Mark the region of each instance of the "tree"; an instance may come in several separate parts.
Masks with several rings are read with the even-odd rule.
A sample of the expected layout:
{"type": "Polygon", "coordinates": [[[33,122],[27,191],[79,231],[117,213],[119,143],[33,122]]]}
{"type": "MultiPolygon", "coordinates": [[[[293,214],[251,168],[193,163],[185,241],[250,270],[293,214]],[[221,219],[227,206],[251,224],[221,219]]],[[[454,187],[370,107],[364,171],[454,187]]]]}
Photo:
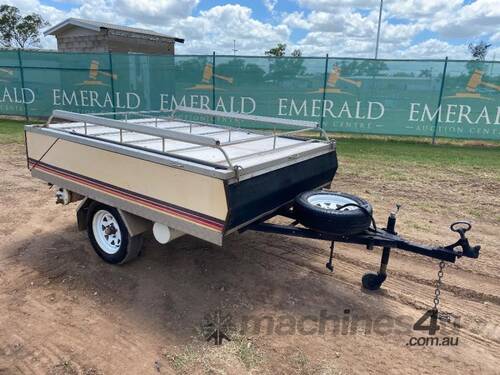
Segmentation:
{"type": "Polygon", "coordinates": [[[421,69],[418,76],[420,78],[432,78],[432,69],[430,69],[424,68],[426,69],[421,69]]]}
{"type": "Polygon", "coordinates": [[[342,73],[343,76],[350,76],[359,75],[359,65],[358,61],[354,60],[353,60],[348,63],[346,61],[342,61],[338,64],[342,73]]]}
{"type": "Polygon", "coordinates": [[[285,58],[286,50],[287,45],[283,43],[278,43],[277,46],[265,52],[265,55],[270,56],[278,57],[270,62],[269,72],[266,78],[276,81],[282,81],[291,79],[304,74],[306,70],[303,64],[302,53],[300,49],[292,50],[291,57],[285,58]]]}
{"type": "Polygon", "coordinates": [[[176,58],[175,62],[176,64],[176,69],[178,73],[176,79],[180,82],[191,84],[196,83],[202,79],[202,73],[204,68],[206,64],[211,64],[211,59],[205,58],[186,58],[182,57],[180,58],[176,58]]]}
{"type": "MultiPolygon", "coordinates": [[[[285,56],[286,50],[287,45],[283,43],[278,43],[277,46],[267,51],[265,51],[265,55],[267,56],[271,56],[280,57],[285,56]]],[[[300,49],[296,49],[292,51],[291,56],[294,57],[300,57],[302,56],[302,52],[300,49]]]]}
{"type": "Polygon", "coordinates": [[[488,48],[491,47],[491,44],[488,44],[483,41],[478,42],[480,43],[473,45],[475,44],[469,43],[468,48],[471,53],[473,59],[477,61],[484,61],[488,52],[488,48]]]}
{"type": "Polygon", "coordinates": [[[237,79],[238,83],[242,83],[255,85],[255,84],[263,82],[264,80],[265,71],[256,64],[251,63],[247,64],[245,59],[238,58],[234,58],[222,63],[216,65],[216,73],[225,76],[233,77],[237,79]]]}
{"type": "Polygon", "coordinates": [[[491,47],[491,44],[488,44],[483,41],[481,41],[477,44],[470,43],[468,48],[472,56],[472,59],[466,65],[469,75],[476,71],[476,70],[483,71],[485,70],[485,65],[484,61],[488,52],[488,48],[491,47]]]}
{"type": "Polygon", "coordinates": [[[279,44],[275,47],[267,51],[265,51],[265,55],[268,56],[273,56],[280,57],[285,55],[285,52],[287,45],[282,43],[277,43],[279,44]]]}
{"type": "Polygon", "coordinates": [[[19,9],[13,6],[5,5],[0,5],[0,46],[11,48],[21,48],[23,49],[30,46],[35,46],[39,44],[40,40],[39,36],[41,28],[49,24],[39,15],[35,13],[29,14],[23,17],[20,13],[19,9]]]}
{"type": "Polygon", "coordinates": [[[380,73],[382,72],[380,71],[388,70],[388,66],[387,65],[384,61],[376,60],[362,60],[357,67],[359,76],[360,75],[373,76],[381,75],[385,75],[380,73]]]}

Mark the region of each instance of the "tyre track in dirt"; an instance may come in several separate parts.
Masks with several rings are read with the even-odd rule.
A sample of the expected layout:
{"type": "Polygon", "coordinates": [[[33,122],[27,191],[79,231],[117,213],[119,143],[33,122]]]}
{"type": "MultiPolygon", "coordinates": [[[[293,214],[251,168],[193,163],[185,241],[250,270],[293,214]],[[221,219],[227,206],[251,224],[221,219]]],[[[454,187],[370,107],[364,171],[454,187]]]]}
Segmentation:
{"type": "MultiPolygon", "coordinates": [[[[425,298],[429,299],[429,296],[433,297],[433,290],[428,288],[424,291],[418,291],[415,296],[414,291],[418,289],[419,283],[411,283],[411,285],[396,281],[389,282],[388,279],[384,284],[384,290],[375,295],[389,299],[400,305],[410,306],[419,311],[427,311],[431,306],[422,302],[425,298]]],[[[474,324],[468,320],[464,321],[460,319],[460,337],[466,336],[468,341],[485,349],[492,349],[500,351],[500,342],[499,329],[500,325],[489,323],[492,327],[481,328],[476,332],[470,329],[474,324]],[[492,337],[488,339],[483,336],[488,333],[488,330],[492,331],[492,337]]],[[[277,258],[301,269],[306,269],[311,272],[320,275],[320,277],[325,277],[325,271],[308,263],[267,251],[263,250],[257,250],[267,255],[277,258]]],[[[459,308],[463,300],[456,301],[451,308],[447,299],[447,308],[441,311],[454,318],[455,320],[464,316],[469,317],[467,308],[459,308]]],[[[356,282],[352,282],[352,279],[339,274],[331,275],[336,283],[340,281],[356,289],[356,282]]],[[[395,316],[400,313],[400,309],[396,308],[391,308],[387,311],[395,316]]],[[[353,272],[359,273],[359,269],[352,267],[353,272]]],[[[485,324],[488,323],[485,319],[479,323],[485,324]]],[[[419,317],[416,314],[415,318],[419,317]]]]}
{"type": "MultiPolygon", "coordinates": [[[[493,277],[489,277],[481,280],[481,286],[482,292],[460,286],[460,284],[471,284],[470,274],[449,264],[446,270],[446,275],[442,290],[453,293],[457,297],[463,297],[478,302],[483,302],[487,301],[500,306],[500,299],[497,279],[493,277]],[[448,268],[452,267],[454,272],[451,276],[448,268]]],[[[432,271],[428,274],[435,276],[433,273],[437,268],[437,262],[433,260],[425,263],[419,262],[413,262],[409,268],[406,259],[400,257],[406,255],[393,251],[388,272],[392,275],[420,284],[434,287],[436,280],[415,276],[414,272],[416,269],[420,271],[432,271]],[[407,270],[401,271],[402,268],[407,270]]],[[[368,251],[363,248],[349,248],[345,245],[337,246],[334,257],[334,261],[340,261],[357,267],[363,270],[377,270],[379,264],[381,251],[368,251]],[[358,253],[366,254],[372,252],[371,258],[375,258],[375,262],[366,262],[352,256],[354,251],[358,253]]],[[[280,254],[283,256],[287,254],[298,256],[313,262],[323,263],[329,253],[328,245],[319,241],[314,242],[302,239],[293,239],[296,243],[295,244],[287,242],[285,247],[280,245],[284,241],[276,241],[276,247],[279,249],[295,245],[298,249],[292,249],[285,250],[280,254]],[[321,247],[324,247],[323,252],[321,247]]]]}
{"type": "MultiPolygon", "coordinates": [[[[126,363],[130,357],[141,358],[144,347],[136,335],[130,334],[129,325],[126,321],[118,319],[113,312],[103,312],[102,306],[92,301],[85,302],[89,309],[89,315],[79,309],[81,302],[76,302],[66,296],[63,290],[56,287],[50,290],[43,288],[33,288],[27,292],[22,304],[17,297],[13,306],[7,307],[11,314],[8,324],[10,332],[17,332],[10,336],[4,332],[0,333],[4,340],[19,348],[23,348],[23,352],[18,350],[12,357],[12,350],[4,349],[4,354],[11,358],[11,363],[3,363],[0,358],[0,368],[16,366],[21,373],[47,374],[47,369],[52,369],[58,366],[64,370],[68,366],[82,374],[87,370],[98,368],[92,363],[108,363],[107,358],[113,355],[114,361],[126,363]],[[100,337],[99,341],[105,337],[106,341],[115,342],[113,346],[102,346],[92,338],[100,337]],[[103,331],[113,330],[112,338],[103,336],[103,331]],[[29,324],[17,324],[27,320],[29,324]],[[72,316],[72,320],[68,320],[68,315],[72,316]],[[125,347],[124,351],[117,350],[125,347]],[[43,341],[38,338],[45,337],[43,341]]],[[[109,367],[107,373],[114,373],[109,367]]],[[[138,372],[143,366],[139,363],[138,372]]]]}
{"type": "MultiPolygon", "coordinates": [[[[222,249],[185,236],[163,249],[148,238],[144,256],[129,266],[114,268],[101,263],[93,253],[84,234],[75,232],[74,206],[62,207],[53,205],[53,191],[27,177],[24,164],[15,160],[22,158],[21,149],[16,156],[9,156],[6,178],[0,185],[1,203],[4,210],[1,226],[8,229],[0,238],[0,307],[5,314],[0,314],[0,371],[45,374],[67,367],[81,373],[157,374],[154,364],[159,357],[163,361],[161,373],[174,371],[160,352],[177,353],[190,339],[191,329],[206,312],[221,304],[235,314],[259,314],[303,316],[325,308],[333,312],[347,308],[362,315],[396,317],[407,314],[414,321],[431,305],[433,294],[434,263],[424,262],[417,256],[395,253],[389,265],[390,276],[381,291],[369,293],[360,290],[360,279],[365,270],[378,268],[380,254],[339,245],[335,261],[335,273],[331,274],[324,267],[328,254],[328,243],[252,233],[233,236],[222,249]],[[17,184],[22,187],[23,200],[15,194],[17,184]]],[[[498,311],[494,252],[480,259],[482,267],[461,263],[447,268],[443,298],[443,310],[462,316],[463,327],[459,330],[460,346],[449,349],[404,347],[405,334],[383,336],[358,334],[350,336],[258,336],[251,338],[264,354],[265,362],[256,372],[271,373],[295,373],[291,353],[305,353],[314,364],[326,358],[342,373],[398,373],[402,368],[408,374],[437,373],[495,373],[500,367],[498,340],[492,340],[495,336],[481,329],[485,319],[498,324],[498,311]],[[488,306],[480,303],[482,293],[490,300],[488,306]]],[[[453,330],[443,322],[441,335],[453,330]]],[[[439,234],[431,234],[433,242],[440,240],[439,234]]],[[[484,233],[485,241],[491,241],[491,233],[484,233]]]]}
{"type": "MultiPolygon", "coordinates": [[[[381,298],[392,302],[389,304],[384,303],[384,314],[391,316],[399,316],[403,313],[413,317],[415,322],[421,314],[416,312],[428,309],[421,303],[420,306],[412,304],[412,296],[400,294],[399,290],[393,289],[395,285],[389,285],[383,290],[373,293],[364,292],[359,286],[359,282],[353,282],[351,278],[331,274],[314,263],[305,262],[297,259],[287,257],[273,251],[276,247],[269,251],[257,246],[252,250],[262,253],[272,258],[276,258],[280,260],[279,267],[289,269],[295,273],[297,270],[309,272],[308,277],[313,277],[318,280],[334,283],[337,290],[339,286],[339,282],[347,288],[353,296],[353,298],[366,299],[356,305],[356,310],[361,309],[363,314],[373,314],[375,305],[381,306],[381,298]],[[408,307],[414,307],[410,311],[408,307]]],[[[500,345],[495,341],[489,340],[465,329],[461,328],[459,334],[462,342],[468,349],[465,350],[479,351],[500,350],[500,345]]],[[[441,322],[442,329],[441,334],[457,332],[447,323],[441,322]]],[[[395,344],[399,341],[390,337],[384,337],[384,341],[387,345],[387,339],[395,344]]],[[[418,284],[413,286],[418,289],[418,284]]]]}
{"type": "MultiPolygon", "coordinates": [[[[306,263],[323,264],[329,251],[326,248],[324,252],[318,251],[318,247],[319,241],[317,241],[312,245],[308,244],[306,240],[294,240],[302,246],[297,246],[299,250],[290,250],[289,248],[292,244],[287,241],[279,241],[276,236],[277,241],[273,242],[273,247],[279,250],[283,249],[282,256],[286,255],[295,259],[300,258],[302,263],[306,263]],[[307,258],[307,263],[302,260],[307,258]]],[[[450,285],[446,279],[442,289],[451,293],[461,300],[465,299],[482,303],[475,306],[473,311],[495,317],[497,316],[492,313],[490,306],[482,304],[484,296],[498,307],[498,296],[489,294],[482,294],[470,289],[450,285]]],[[[337,251],[335,260],[343,262],[341,266],[337,267],[342,273],[359,274],[366,270],[373,269],[373,264],[364,262],[341,255],[337,251]]],[[[389,274],[399,278],[403,278],[413,283],[410,291],[418,285],[425,285],[431,288],[426,290],[429,295],[428,300],[432,301],[433,296],[434,280],[417,277],[412,274],[399,271],[391,271],[390,269],[389,274]]],[[[406,291],[407,296],[409,294],[404,281],[398,280],[398,284],[395,289],[406,291]]],[[[492,284],[488,289],[498,292],[497,284],[492,284]]],[[[490,321],[500,325],[499,319],[490,318],[490,321]]],[[[471,281],[466,278],[460,280],[460,283],[466,283],[471,281]]],[[[396,264],[392,268],[399,269],[396,264]]],[[[378,260],[374,267],[378,267],[378,260]]],[[[456,306],[459,310],[461,304],[456,306]]],[[[412,271],[415,272],[414,265],[412,271]]]]}
{"type": "MultiPolygon", "coordinates": [[[[500,308],[469,299],[468,296],[456,295],[449,296],[443,292],[442,296],[445,307],[443,311],[456,319],[460,317],[461,334],[465,333],[473,343],[486,347],[492,346],[500,350],[500,328],[500,308]],[[477,333],[492,334],[484,343],[486,337],[481,337],[477,333]],[[477,332],[478,326],[482,326],[481,332],[477,332]],[[472,310],[476,314],[471,314],[472,310]]],[[[422,283],[418,280],[412,280],[404,274],[392,273],[384,285],[381,295],[403,304],[413,306],[416,310],[424,311],[432,307],[432,300],[434,296],[434,286],[430,283],[422,283]],[[401,280],[401,276],[409,281],[401,280]]],[[[290,252],[282,243],[276,240],[270,250],[262,250],[263,247],[256,247],[255,250],[262,252],[269,256],[275,257],[318,274],[324,277],[326,272],[320,265],[324,264],[325,254],[299,254],[290,252]],[[285,250],[278,255],[274,250],[285,250]]],[[[332,276],[336,282],[340,280],[354,287],[360,283],[353,281],[351,275],[360,275],[367,269],[367,265],[359,262],[346,261],[342,259],[336,259],[337,263],[336,271],[332,276]]]]}

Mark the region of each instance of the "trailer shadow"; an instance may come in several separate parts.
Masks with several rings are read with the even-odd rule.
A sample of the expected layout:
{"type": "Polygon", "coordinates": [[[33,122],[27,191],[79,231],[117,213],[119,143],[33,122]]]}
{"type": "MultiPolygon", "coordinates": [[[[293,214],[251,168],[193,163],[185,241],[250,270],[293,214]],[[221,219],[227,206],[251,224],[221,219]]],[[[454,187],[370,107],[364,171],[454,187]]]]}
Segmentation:
{"type": "Polygon", "coordinates": [[[201,340],[202,322],[218,311],[229,314],[237,326],[243,321],[250,322],[266,317],[279,321],[285,317],[296,321],[303,317],[341,316],[347,312],[369,317],[376,310],[378,315],[392,315],[386,299],[377,294],[364,294],[359,286],[337,279],[334,274],[322,270],[324,263],[314,267],[311,259],[301,259],[301,255],[289,257],[295,246],[302,246],[292,239],[249,232],[229,237],[224,247],[220,248],[190,236],[184,236],[167,245],[161,246],[150,235],[146,236],[143,253],[137,260],[122,266],[114,266],[104,263],[94,252],[89,243],[85,232],[77,232],[72,224],[55,232],[40,234],[8,246],[13,255],[0,261],[6,267],[19,267],[18,280],[8,280],[7,286],[15,286],[18,295],[30,295],[46,302],[49,308],[66,312],[81,311],[120,319],[136,329],[171,335],[186,342],[198,335],[201,340]]]}

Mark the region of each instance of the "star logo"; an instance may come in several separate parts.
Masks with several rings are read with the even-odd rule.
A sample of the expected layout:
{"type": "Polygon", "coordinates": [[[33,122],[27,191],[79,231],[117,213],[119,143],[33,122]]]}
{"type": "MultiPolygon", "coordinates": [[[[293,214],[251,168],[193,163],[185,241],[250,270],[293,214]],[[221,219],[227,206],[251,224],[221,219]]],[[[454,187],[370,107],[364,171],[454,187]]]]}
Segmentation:
{"type": "Polygon", "coordinates": [[[224,340],[231,341],[231,340],[228,336],[228,332],[232,331],[234,328],[231,315],[228,313],[224,313],[220,310],[216,310],[215,312],[207,314],[204,317],[201,325],[202,333],[208,343],[213,340],[215,345],[222,345],[224,340]]]}

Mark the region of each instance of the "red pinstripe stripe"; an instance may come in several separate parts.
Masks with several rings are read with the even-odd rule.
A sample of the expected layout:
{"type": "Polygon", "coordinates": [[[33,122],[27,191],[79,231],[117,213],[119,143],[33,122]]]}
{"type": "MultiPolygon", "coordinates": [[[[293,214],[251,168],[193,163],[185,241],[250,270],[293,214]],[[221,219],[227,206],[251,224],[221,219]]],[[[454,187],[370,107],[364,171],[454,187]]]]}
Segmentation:
{"type": "MultiPolygon", "coordinates": [[[[78,183],[94,187],[100,190],[105,191],[114,195],[117,195],[124,199],[134,201],[146,206],[169,213],[171,215],[180,217],[186,220],[198,223],[218,231],[222,231],[223,225],[189,213],[183,212],[172,207],[167,207],[146,199],[126,193],[81,177],[77,176],[50,168],[49,166],[37,164],[34,168],[43,170],[46,172],[58,175],[58,176],[72,180],[78,183]]],[[[31,160],[29,164],[34,164],[31,160]]]]}

